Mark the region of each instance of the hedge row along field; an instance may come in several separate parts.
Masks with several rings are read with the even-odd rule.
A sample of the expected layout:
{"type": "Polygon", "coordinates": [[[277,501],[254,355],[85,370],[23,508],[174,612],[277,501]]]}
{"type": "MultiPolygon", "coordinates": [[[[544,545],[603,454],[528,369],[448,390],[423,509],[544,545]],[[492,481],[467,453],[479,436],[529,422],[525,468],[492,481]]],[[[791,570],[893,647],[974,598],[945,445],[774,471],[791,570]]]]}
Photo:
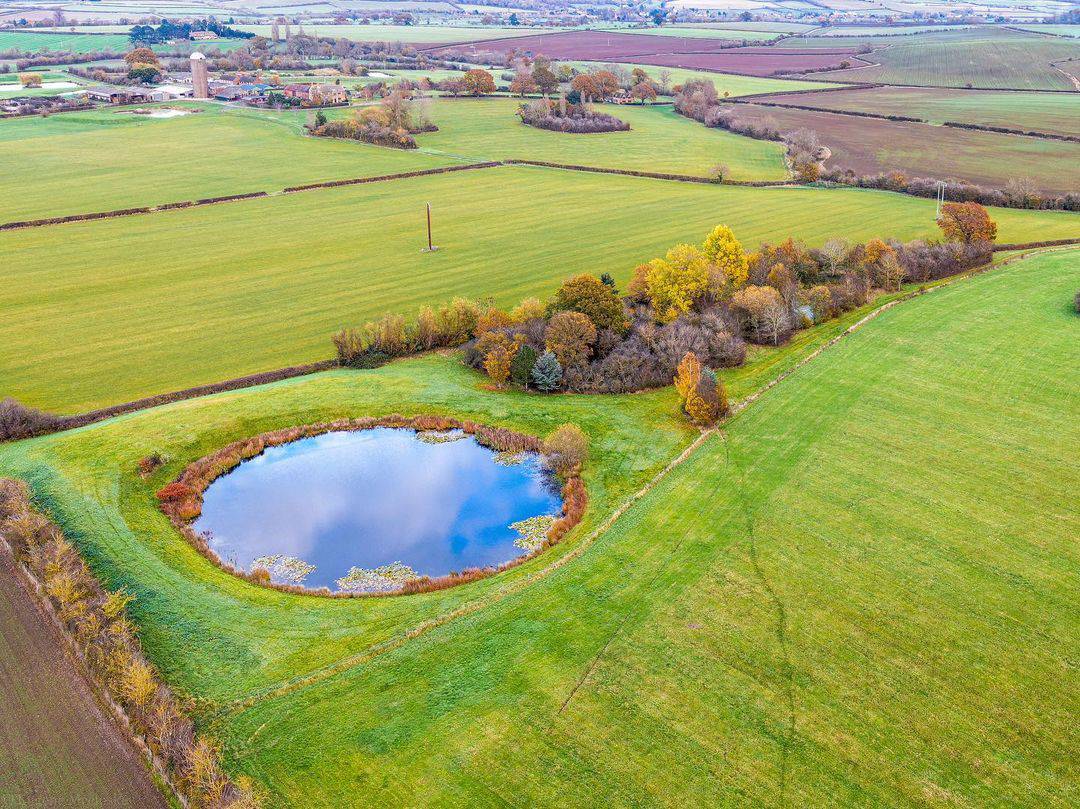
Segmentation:
{"type": "MultiPolygon", "coordinates": [[[[844,189],[722,187],[530,167],[498,168],[331,189],[138,216],[0,233],[0,249],[10,258],[0,270],[0,338],[9,349],[0,355],[5,392],[30,406],[62,413],[78,412],[154,394],[328,358],[327,334],[386,312],[414,312],[421,303],[442,303],[456,296],[494,296],[497,305],[515,304],[527,295],[543,295],[577,268],[610,273],[624,286],[634,267],[681,241],[696,241],[719,222],[728,223],[748,245],[794,236],[816,246],[837,235],[861,241],[883,234],[901,240],[937,235],[933,201],[893,194],[844,189]],[[436,253],[425,254],[424,205],[433,204],[436,253]]],[[[993,210],[1002,243],[1078,236],[1080,218],[1070,213],[993,210]]]]}
{"type": "MultiPolygon", "coordinates": [[[[540,396],[484,391],[454,357],[425,356],[368,372],[340,371],[157,409],[78,431],[0,447],[0,465],[34,481],[36,495],[79,541],[108,586],[129,586],[144,645],[173,685],[199,698],[201,726],[222,739],[232,772],[254,776],[278,805],[316,806],[355,800],[407,803],[417,795],[438,801],[623,804],[649,797],[680,804],[758,803],[907,805],[940,795],[961,803],[1071,804],[1072,779],[1061,765],[1076,745],[1077,690],[1068,688],[1068,662],[1080,639],[1071,599],[1080,515],[1071,495],[1080,483],[1069,449],[1080,440],[1080,427],[1061,416],[1080,380],[1069,358],[1075,341],[1075,251],[1062,251],[990,271],[896,306],[834,345],[748,407],[664,477],[607,530],[589,538],[604,517],[690,443],[670,389],[626,397],[540,396]],[[547,554],[506,574],[449,591],[406,598],[329,601],[292,596],[247,585],[216,569],[182,541],[156,509],[152,493],[190,461],[233,440],[298,423],[402,409],[417,413],[446,412],[536,434],[567,420],[595,437],[585,481],[593,498],[582,529],[547,554]],[[137,462],[154,450],[169,459],[148,481],[138,477],[137,462]],[[585,548],[564,565],[548,566],[580,545],[585,548]]],[[[784,365],[809,348],[803,344],[768,354],[784,365]]],[[[756,387],[742,374],[727,386],[737,399],[756,387]]]]}

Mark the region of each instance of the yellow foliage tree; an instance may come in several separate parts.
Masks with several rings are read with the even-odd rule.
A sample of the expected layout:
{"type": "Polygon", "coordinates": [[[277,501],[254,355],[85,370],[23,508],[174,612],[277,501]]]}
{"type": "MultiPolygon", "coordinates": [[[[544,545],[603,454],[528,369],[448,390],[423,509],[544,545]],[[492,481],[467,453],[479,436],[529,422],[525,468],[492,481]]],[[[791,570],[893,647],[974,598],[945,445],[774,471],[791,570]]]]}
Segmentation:
{"type": "Polygon", "coordinates": [[[512,361],[521,344],[516,339],[512,340],[502,332],[489,332],[485,337],[485,342],[490,346],[484,356],[483,365],[485,371],[498,388],[502,388],[509,379],[512,361]]]}
{"type": "Polygon", "coordinates": [[[680,401],[685,408],[688,401],[695,393],[701,379],[701,364],[695,353],[691,351],[686,353],[678,365],[674,382],[675,387],[680,397],[680,401]]]}
{"type": "Polygon", "coordinates": [[[747,282],[749,267],[747,255],[731,229],[725,225],[717,225],[703,242],[702,251],[714,267],[710,280],[710,291],[719,298],[728,294],[747,282]]]}
{"type": "Polygon", "coordinates": [[[648,291],[659,319],[664,322],[669,322],[691,309],[696,301],[704,295],[708,288],[711,265],[709,259],[696,247],[686,244],[680,244],[671,248],[663,259],[655,259],[649,263],[646,278],[648,291]]]}

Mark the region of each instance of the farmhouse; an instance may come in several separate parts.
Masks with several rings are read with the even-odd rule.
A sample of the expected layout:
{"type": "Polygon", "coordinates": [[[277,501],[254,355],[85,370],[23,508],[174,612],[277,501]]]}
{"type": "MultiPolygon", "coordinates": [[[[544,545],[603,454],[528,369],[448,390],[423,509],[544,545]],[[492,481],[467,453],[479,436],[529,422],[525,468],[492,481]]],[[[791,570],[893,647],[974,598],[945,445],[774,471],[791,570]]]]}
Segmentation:
{"type": "Polygon", "coordinates": [[[303,104],[311,106],[338,105],[348,103],[348,93],[343,86],[331,84],[291,84],[285,86],[283,91],[286,97],[299,99],[303,104]]]}
{"type": "Polygon", "coordinates": [[[196,41],[205,41],[217,39],[217,35],[210,31],[193,31],[190,35],[190,39],[196,41]]]}

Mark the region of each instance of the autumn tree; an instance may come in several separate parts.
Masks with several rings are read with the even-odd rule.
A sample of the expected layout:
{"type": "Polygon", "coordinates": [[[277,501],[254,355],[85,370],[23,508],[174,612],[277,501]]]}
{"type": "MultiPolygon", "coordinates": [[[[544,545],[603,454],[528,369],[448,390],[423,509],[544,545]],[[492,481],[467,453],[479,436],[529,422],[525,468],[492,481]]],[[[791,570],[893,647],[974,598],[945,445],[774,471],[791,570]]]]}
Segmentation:
{"type": "Polygon", "coordinates": [[[655,259],[649,263],[646,278],[649,297],[653,303],[658,319],[664,322],[670,322],[682,314],[689,311],[708,289],[711,267],[710,261],[701,250],[689,244],[680,244],[671,248],[664,257],[655,259]]]}
{"type": "Polygon", "coordinates": [[[744,317],[751,332],[756,335],[771,337],[774,345],[778,344],[780,335],[783,331],[787,321],[788,309],[779,292],[771,286],[759,286],[749,285],[738,291],[732,296],[731,303],[733,309],[744,317]]]}
{"type": "Polygon", "coordinates": [[[565,281],[558,290],[549,307],[551,312],[571,311],[578,312],[588,317],[597,330],[610,329],[618,333],[624,333],[629,325],[622,302],[618,297],[613,288],[595,276],[587,274],[580,274],[565,281]]]}
{"type": "Polygon", "coordinates": [[[654,85],[649,80],[645,82],[634,84],[631,89],[631,96],[644,104],[646,100],[653,101],[657,98],[657,92],[654,85]]]}
{"type": "Polygon", "coordinates": [[[776,263],[769,272],[767,278],[767,285],[776,290],[790,308],[796,299],[799,291],[799,284],[791,270],[781,263],[776,263]]]}
{"type": "Polygon", "coordinates": [[[41,74],[32,72],[30,73],[24,73],[19,75],[19,80],[23,88],[37,88],[42,86],[43,78],[41,74]]]}
{"type": "Polygon", "coordinates": [[[942,206],[941,214],[937,222],[947,240],[968,244],[980,242],[994,242],[997,234],[997,225],[983,206],[975,202],[956,203],[948,202],[942,206]]]}
{"type": "Polygon", "coordinates": [[[813,318],[815,322],[820,322],[828,318],[831,312],[832,300],[829,288],[823,285],[815,285],[802,292],[802,302],[812,310],[813,314],[813,318]]]}
{"type": "Polygon", "coordinates": [[[157,54],[151,49],[147,47],[138,47],[125,54],[124,60],[130,68],[135,65],[152,65],[160,68],[160,63],[157,54]]]}
{"type": "Polygon", "coordinates": [[[677,368],[674,384],[679,395],[682,410],[695,423],[701,426],[709,426],[728,410],[726,393],[722,384],[711,369],[703,366],[695,353],[691,351],[686,353],[677,368]]]}
{"type": "Polygon", "coordinates": [[[507,327],[513,324],[512,316],[494,307],[488,307],[479,314],[474,331],[475,335],[479,337],[490,331],[507,327]]]}
{"type": "Polygon", "coordinates": [[[895,252],[885,255],[879,263],[877,270],[877,279],[883,288],[899,291],[906,273],[895,252]]]}
{"type": "Polygon", "coordinates": [[[550,63],[539,58],[533,63],[532,78],[533,82],[539,92],[546,96],[557,91],[559,87],[559,80],[555,73],[551,70],[550,63]]]}
{"type": "Polygon", "coordinates": [[[516,340],[512,339],[503,332],[488,332],[482,339],[486,349],[484,354],[483,365],[485,371],[498,388],[502,388],[510,376],[512,362],[519,346],[516,340]]]}
{"type": "Polygon", "coordinates": [[[533,93],[537,91],[537,86],[531,74],[523,68],[516,73],[509,86],[509,89],[512,94],[516,94],[522,97],[528,93],[533,93]]]}
{"type": "Polygon", "coordinates": [[[495,92],[496,86],[492,74],[485,70],[477,68],[473,68],[465,72],[463,76],[464,87],[465,91],[471,95],[479,96],[495,92]]]}
{"type": "Polygon", "coordinates": [[[592,74],[586,73],[582,73],[573,77],[570,86],[572,91],[576,91],[583,100],[590,101],[599,95],[599,90],[593,78],[592,74]]]}
{"type": "Polygon", "coordinates": [[[510,311],[510,318],[513,323],[522,323],[531,320],[545,317],[546,313],[545,308],[539,299],[534,297],[530,297],[522,300],[520,304],[510,311]]]}
{"type": "Polygon", "coordinates": [[[701,365],[700,361],[694,352],[690,351],[685,354],[682,360],[678,364],[674,381],[674,385],[679,396],[681,405],[685,407],[686,401],[696,390],[701,378],[701,365]]]}
{"type": "Polygon", "coordinates": [[[746,283],[748,276],[748,263],[747,256],[741,244],[736,238],[732,230],[727,225],[719,225],[706,237],[701,250],[711,264],[709,290],[717,297],[724,297],[746,283]]]}
{"type": "Polygon", "coordinates": [[[591,356],[597,335],[597,329],[591,320],[584,314],[574,311],[562,311],[553,316],[546,327],[544,337],[546,350],[554,353],[562,369],[584,365],[591,356]]]}

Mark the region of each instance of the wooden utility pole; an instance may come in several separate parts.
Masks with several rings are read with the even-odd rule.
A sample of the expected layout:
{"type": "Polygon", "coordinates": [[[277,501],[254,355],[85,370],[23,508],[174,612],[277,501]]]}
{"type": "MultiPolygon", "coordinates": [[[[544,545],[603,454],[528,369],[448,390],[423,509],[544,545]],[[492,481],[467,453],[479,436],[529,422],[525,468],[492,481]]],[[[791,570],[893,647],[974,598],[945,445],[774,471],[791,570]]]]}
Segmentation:
{"type": "Polygon", "coordinates": [[[433,244],[432,237],[431,205],[431,204],[426,202],[427,239],[427,249],[421,252],[433,252],[438,250],[439,248],[433,244]]]}

